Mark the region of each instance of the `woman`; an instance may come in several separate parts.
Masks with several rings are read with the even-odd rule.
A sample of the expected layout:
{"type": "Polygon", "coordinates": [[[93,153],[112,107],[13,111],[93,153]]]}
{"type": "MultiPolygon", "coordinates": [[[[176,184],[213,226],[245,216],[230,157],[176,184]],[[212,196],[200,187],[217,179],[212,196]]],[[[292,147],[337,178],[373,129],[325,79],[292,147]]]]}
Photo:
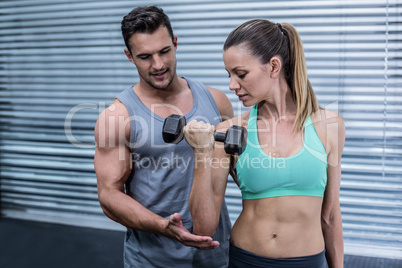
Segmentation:
{"type": "Polygon", "coordinates": [[[341,171],[340,160],[344,143],[344,122],[337,114],[320,108],[308,79],[302,43],[294,27],[287,23],[275,24],[266,20],[251,20],[241,25],[228,36],[224,46],[223,59],[230,78],[230,90],[234,91],[243,105],[252,109],[237,117],[223,122],[216,127],[216,131],[223,132],[231,125],[239,125],[247,128],[248,133],[246,150],[239,156],[229,156],[224,152],[222,143],[213,143],[214,126],[201,122],[192,121],[185,128],[186,141],[194,148],[195,158],[194,180],[189,200],[194,234],[212,236],[219,220],[219,212],[224,196],[229,171],[234,170],[233,176],[241,189],[243,210],[232,228],[229,267],[328,267],[343,267],[343,249],[342,226],[339,198],[341,171]]]}

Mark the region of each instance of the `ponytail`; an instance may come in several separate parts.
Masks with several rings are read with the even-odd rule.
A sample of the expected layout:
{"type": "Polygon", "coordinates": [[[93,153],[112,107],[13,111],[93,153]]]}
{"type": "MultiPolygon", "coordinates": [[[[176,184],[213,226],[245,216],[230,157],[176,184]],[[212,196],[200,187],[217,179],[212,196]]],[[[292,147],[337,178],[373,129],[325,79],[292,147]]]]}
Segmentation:
{"type": "Polygon", "coordinates": [[[296,102],[296,118],[294,124],[294,130],[302,129],[307,118],[312,114],[320,110],[318,102],[307,75],[307,68],[302,43],[298,33],[292,25],[287,23],[282,23],[282,27],[287,33],[289,40],[289,73],[288,82],[291,89],[293,97],[296,102]]]}

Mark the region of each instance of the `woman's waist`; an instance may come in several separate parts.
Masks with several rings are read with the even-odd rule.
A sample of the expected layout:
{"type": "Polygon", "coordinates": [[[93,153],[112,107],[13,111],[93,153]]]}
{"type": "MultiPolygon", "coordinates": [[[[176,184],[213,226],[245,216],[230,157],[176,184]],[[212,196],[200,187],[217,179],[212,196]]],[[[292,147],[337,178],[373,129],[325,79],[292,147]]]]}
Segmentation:
{"type": "Polygon", "coordinates": [[[259,255],[274,258],[295,257],[311,255],[324,251],[324,241],[321,226],[321,220],[319,212],[309,214],[307,213],[290,211],[287,213],[282,211],[280,212],[273,210],[270,215],[262,215],[261,212],[255,213],[243,210],[242,214],[238,218],[232,229],[231,240],[234,245],[259,255]]]}
{"type": "Polygon", "coordinates": [[[258,232],[258,229],[249,230],[245,229],[241,230],[234,226],[232,230],[230,241],[236,246],[261,256],[273,258],[286,258],[306,256],[317,254],[323,251],[325,247],[324,239],[322,233],[317,231],[314,232],[302,230],[294,231],[284,231],[275,229],[262,231],[258,232]]]}

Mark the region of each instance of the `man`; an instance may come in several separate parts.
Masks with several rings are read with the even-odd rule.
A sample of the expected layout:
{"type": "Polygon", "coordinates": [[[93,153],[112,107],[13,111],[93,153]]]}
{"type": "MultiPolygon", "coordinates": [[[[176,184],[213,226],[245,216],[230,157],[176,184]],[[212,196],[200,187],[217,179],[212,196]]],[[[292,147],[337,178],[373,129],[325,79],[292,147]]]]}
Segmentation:
{"type": "Polygon", "coordinates": [[[223,119],[233,118],[233,110],[230,102],[223,92],[206,86],[189,78],[179,78],[176,73],[176,62],[177,36],[173,35],[169,19],[157,6],[136,8],[123,18],[122,25],[122,32],[127,48],[123,50],[128,59],[136,66],[139,76],[139,82],[118,95],[116,100],[99,116],[95,129],[96,148],[94,164],[97,177],[99,201],[104,212],[111,219],[127,227],[124,249],[124,267],[226,267],[228,260],[228,242],[231,226],[226,206],[223,204],[220,222],[213,237],[198,236],[192,233],[192,221],[188,205],[189,194],[191,190],[194,166],[194,154],[192,149],[184,140],[177,145],[164,143],[162,139],[162,128],[164,119],[171,114],[183,114],[188,122],[193,119],[203,120],[215,125],[223,119]]]}

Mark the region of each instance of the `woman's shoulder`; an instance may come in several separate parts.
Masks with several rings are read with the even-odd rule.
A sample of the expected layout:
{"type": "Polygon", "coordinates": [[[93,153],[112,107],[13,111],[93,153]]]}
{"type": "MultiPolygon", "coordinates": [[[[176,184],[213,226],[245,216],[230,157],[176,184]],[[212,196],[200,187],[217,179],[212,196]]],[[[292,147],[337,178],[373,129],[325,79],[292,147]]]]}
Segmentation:
{"type": "Polygon", "coordinates": [[[342,149],[337,147],[343,147],[345,136],[345,124],[341,116],[337,112],[329,110],[324,109],[320,109],[318,112],[311,115],[312,120],[314,127],[328,154],[336,149],[336,151],[340,151],[342,149]]]}
{"type": "Polygon", "coordinates": [[[344,122],[342,118],[337,112],[320,108],[318,112],[312,114],[311,117],[312,121],[317,129],[317,127],[324,128],[322,127],[327,128],[329,124],[337,124],[344,125],[344,122]]]}

